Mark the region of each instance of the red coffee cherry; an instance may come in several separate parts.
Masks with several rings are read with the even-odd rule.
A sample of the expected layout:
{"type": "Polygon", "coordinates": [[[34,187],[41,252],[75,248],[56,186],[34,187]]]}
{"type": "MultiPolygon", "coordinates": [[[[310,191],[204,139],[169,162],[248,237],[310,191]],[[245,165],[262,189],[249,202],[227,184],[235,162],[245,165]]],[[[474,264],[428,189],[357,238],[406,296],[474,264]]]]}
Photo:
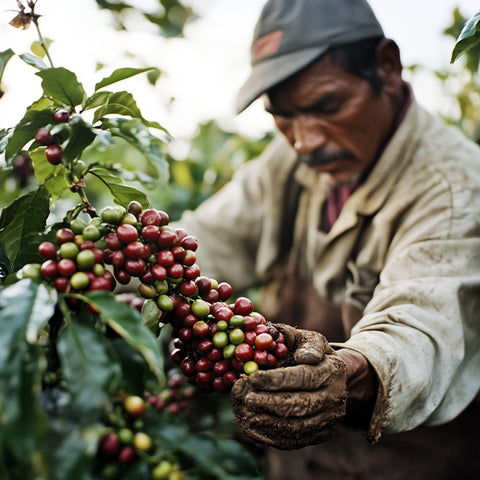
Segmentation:
{"type": "Polygon", "coordinates": [[[53,137],[48,129],[44,128],[39,128],[35,134],[35,139],[38,144],[42,146],[48,146],[52,144],[53,142],[53,137]]]}
{"type": "Polygon", "coordinates": [[[47,147],[45,151],[45,155],[47,159],[48,162],[53,165],[58,165],[62,162],[63,152],[62,148],[56,144],[52,144],[47,147]]]}

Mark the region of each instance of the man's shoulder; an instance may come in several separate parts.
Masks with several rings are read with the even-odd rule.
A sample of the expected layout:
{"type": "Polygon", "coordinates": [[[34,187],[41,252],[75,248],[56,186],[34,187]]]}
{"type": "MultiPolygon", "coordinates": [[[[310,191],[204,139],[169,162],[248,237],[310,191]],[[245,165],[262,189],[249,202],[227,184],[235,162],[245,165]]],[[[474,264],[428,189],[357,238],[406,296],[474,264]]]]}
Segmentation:
{"type": "Polygon", "coordinates": [[[278,185],[283,184],[291,177],[298,164],[298,156],[286,140],[281,134],[277,134],[260,155],[256,159],[246,163],[244,166],[242,175],[249,177],[254,176],[260,178],[262,183],[266,183],[278,185]]]}
{"type": "Polygon", "coordinates": [[[414,124],[416,141],[416,147],[413,152],[414,161],[411,166],[413,170],[422,171],[426,175],[436,172],[446,175],[452,182],[458,177],[464,181],[478,183],[480,179],[480,146],[472,140],[462,131],[457,126],[449,124],[443,119],[422,107],[417,105],[416,110],[416,119],[414,124]]]}

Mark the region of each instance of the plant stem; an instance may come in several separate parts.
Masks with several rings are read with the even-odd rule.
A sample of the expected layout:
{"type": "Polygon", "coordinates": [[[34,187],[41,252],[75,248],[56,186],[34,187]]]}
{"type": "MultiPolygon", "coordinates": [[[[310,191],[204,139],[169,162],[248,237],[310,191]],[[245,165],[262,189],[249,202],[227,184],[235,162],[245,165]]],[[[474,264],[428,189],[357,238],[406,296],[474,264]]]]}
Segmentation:
{"type": "Polygon", "coordinates": [[[45,42],[40,29],[38,20],[40,16],[34,12],[36,2],[29,2],[29,5],[31,9],[31,14],[32,20],[35,25],[39,39],[39,41],[41,45],[45,52],[51,67],[53,68],[54,66],[47,47],[46,42],[45,42]]]}
{"type": "Polygon", "coordinates": [[[92,218],[96,217],[97,215],[95,208],[92,205],[88,199],[86,195],[85,189],[81,186],[78,191],[78,193],[83,203],[86,213],[92,218]]]}

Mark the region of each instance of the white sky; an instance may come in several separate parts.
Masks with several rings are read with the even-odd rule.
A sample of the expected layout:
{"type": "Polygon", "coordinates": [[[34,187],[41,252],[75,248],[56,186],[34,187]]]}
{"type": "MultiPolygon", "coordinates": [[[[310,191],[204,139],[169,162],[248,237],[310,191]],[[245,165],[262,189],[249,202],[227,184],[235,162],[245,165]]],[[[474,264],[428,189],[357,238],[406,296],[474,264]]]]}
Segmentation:
{"type": "MultiPolygon", "coordinates": [[[[265,0],[190,0],[189,4],[201,14],[201,19],[188,26],[185,39],[167,40],[145,30],[147,22],[131,23],[129,32],[115,32],[111,27],[110,12],[98,10],[93,0],[38,0],[36,12],[42,14],[41,25],[43,35],[55,41],[50,50],[55,66],[63,66],[75,72],[88,93],[92,93],[93,85],[116,68],[130,66],[157,66],[167,73],[155,88],[150,87],[143,76],[113,85],[111,89],[124,89],[132,92],[146,118],[160,122],[177,138],[189,137],[200,122],[213,118],[219,120],[225,128],[233,128],[250,135],[259,135],[272,126],[270,117],[263,110],[260,101],[236,118],[233,110],[236,93],[249,72],[249,47],[255,22],[265,0]],[[103,63],[106,67],[99,72],[94,71],[97,62],[103,63]],[[125,50],[133,56],[124,58],[125,50]],[[175,97],[175,101],[169,105],[170,97],[175,97]]],[[[456,68],[448,64],[454,43],[441,34],[442,30],[450,24],[454,7],[458,6],[464,16],[470,17],[480,9],[479,0],[404,0],[397,2],[382,0],[370,0],[371,5],[384,28],[386,35],[396,40],[400,47],[404,66],[415,63],[431,68],[456,68]]],[[[0,103],[0,128],[13,126],[23,115],[26,107],[40,96],[40,79],[34,75],[35,70],[16,57],[9,61],[1,84],[6,92],[0,103]]],[[[15,14],[7,9],[16,9],[16,0],[0,0],[0,51],[11,48],[17,53],[28,51],[31,43],[37,39],[35,27],[20,32],[7,24],[15,14]]],[[[418,76],[413,83],[417,98],[426,106],[438,111],[447,107],[438,89],[425,76],[418,76]]],[[[149,0],[137,0],[144,8],[156,3],[149,0]]]]}

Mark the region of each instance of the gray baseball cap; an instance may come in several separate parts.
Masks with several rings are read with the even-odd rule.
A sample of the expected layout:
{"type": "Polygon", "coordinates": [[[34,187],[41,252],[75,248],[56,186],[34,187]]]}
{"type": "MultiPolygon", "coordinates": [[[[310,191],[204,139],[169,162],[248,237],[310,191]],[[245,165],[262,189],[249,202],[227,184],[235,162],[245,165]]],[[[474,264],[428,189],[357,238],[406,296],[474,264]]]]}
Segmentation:
{"type": "Polygon", "coordinates": [[[263,8],[255,28],[251,50],[251,74],[239,91],[236,106],[237,113],[241,112],[266,91],[308,65],[331,47],[349,43],[368,38],[383,36],[383,30],[366,0],[268,0],[263,8]]]}

